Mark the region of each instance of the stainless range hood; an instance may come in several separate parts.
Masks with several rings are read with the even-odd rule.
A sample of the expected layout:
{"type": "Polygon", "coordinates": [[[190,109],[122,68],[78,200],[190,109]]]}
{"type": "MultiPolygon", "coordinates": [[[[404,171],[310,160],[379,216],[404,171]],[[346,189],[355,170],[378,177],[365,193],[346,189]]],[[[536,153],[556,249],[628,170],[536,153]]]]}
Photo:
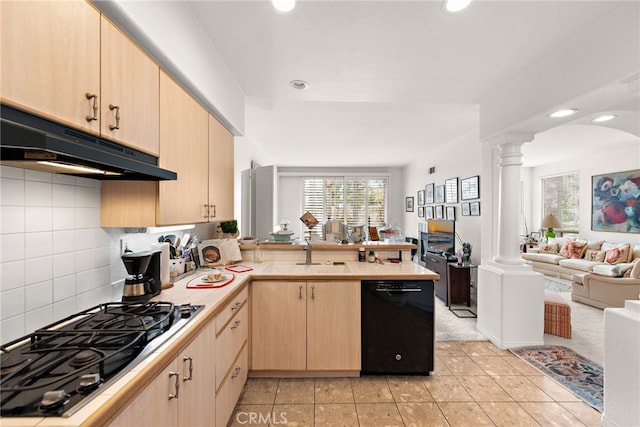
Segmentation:
{"type": "Polygon", "coordinates": [[[104,180],[144,180],[148,181],[177,180],[177,173],[158,167],[156,157],[102,138],[79,131],[2,104],[0,112],[1,123],[0,134],[0,163],[17,167],[104,180]]]}

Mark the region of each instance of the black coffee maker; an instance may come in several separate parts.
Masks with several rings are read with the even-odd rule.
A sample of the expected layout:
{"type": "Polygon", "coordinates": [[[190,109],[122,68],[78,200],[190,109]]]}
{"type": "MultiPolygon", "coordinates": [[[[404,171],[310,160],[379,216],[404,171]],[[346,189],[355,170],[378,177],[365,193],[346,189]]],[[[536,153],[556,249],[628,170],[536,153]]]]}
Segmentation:
{"type": "Polygon", "coordinates": [[[160,267],[161,251],[144,251],[146,252],[128,253],[122,254],[122,260],[129,275],[126,279],[124,284],[122,302],[146,302],[153,296],[160,294],[162,288],[161,286],[160,267]]]}

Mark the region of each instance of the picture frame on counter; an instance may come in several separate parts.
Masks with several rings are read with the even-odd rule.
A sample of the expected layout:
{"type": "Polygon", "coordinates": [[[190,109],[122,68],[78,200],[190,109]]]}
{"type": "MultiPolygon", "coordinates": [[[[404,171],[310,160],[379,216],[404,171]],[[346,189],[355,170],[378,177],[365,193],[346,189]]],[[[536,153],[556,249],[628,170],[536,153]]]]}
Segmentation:
{"type": "Polygon", "coordinates": [[[425,207],[423,206],[419,206],[418,209],[418,216],[419,218],[423,218],[425,215],[425,207]]]}
{"type": "Polygon", "coordinates": [[[433,206],[426,206],[425,209],[425,219],[433,219],[434,217],[434,211],[433,206]]]}
{"type": "Polygon", "coordinates": [[[461,215],[464,216],[469,216],[471,215],[470,210],[470,204],[468,203],[461,203],[461,215]]]}
{"type": "Polygon", "coordinates": [[[425,190],[419,190],[417,193],[417,205],[420,206],[424,206],[425,204],[425,190]]]}
{"type": "Polygon", "coordinates": [[[435,186],[435,203],[444,203],[445,199],[445,186],[443,185],[437,185],[439,186],[435,186]]]}
{"type": "Polygon", "coordinates": [[[425,202],[426,204],[430,204],[434,203],[434,183],[430,183],[425,186],[425,202]]]}
{"type": "Polygon", "coordinates": [[[444,219],[443,205],[436,205],[435,208],[435,219],[444,219]]]}
{"type": "Polygon", "coordinates": [[[408,196],[405,200],[405,208],[406,212],[414,212],[414,197],[412,196],[408,196]]]}
{"type": "Polygon", "coordinates": [[[480,203],[479,201],[477,202],[471,202],[470,205],[470,215],[473,216],[480,216],[480,203]]]}
{"type": "Polygon", "coordinates": [[[445,180],[445,203],[458,203],[458,177],[445,180]]]}
{"type": "Polygon", "coordinates": [[[455,221],[455,206],[446,206],[446,219],[455,221]]]}
{"type": "Polygon", "coordinates": [[[462,179],[460,187],[461,187],[461,200],[470,200],[479,198],[479,176],[474,176],[462,179]]]}

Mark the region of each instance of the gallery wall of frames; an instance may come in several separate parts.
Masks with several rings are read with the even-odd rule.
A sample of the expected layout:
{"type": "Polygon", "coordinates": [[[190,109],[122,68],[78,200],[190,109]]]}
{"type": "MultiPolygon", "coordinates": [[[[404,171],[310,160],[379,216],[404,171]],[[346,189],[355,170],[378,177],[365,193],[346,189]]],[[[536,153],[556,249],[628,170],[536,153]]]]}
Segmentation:
{"type": "MultiPolygon", "coordinates": [[[[464,178],[455,177],[447,179],[443,182],[435,182],[427,183],[424,188],[418,191],[416,197],[417,216],[425,221],[431,219],[443,219],[454,220],[459,219],[459,216],[478,216],[481,214],[480,205],[480,190],[479,175],[464,178]]],[[[406,199],[405,211],[409,212],[414,212],[414,197],[409,195],[406,199]]]]}

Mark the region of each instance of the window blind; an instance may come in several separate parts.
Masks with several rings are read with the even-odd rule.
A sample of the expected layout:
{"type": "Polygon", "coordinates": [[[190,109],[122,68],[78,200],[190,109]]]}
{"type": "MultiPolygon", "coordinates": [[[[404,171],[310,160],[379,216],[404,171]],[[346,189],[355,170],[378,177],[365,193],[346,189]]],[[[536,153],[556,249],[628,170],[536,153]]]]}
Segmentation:
{"type": "Polygon", "coordinates": [[[542,178],[542,217],[548,214],[554,214],[560,221],[562,229],[571,230],[575,230],[579,229],[579,198],[580,182],[578,173],[570,173],[566,174],[542,178]]]}

